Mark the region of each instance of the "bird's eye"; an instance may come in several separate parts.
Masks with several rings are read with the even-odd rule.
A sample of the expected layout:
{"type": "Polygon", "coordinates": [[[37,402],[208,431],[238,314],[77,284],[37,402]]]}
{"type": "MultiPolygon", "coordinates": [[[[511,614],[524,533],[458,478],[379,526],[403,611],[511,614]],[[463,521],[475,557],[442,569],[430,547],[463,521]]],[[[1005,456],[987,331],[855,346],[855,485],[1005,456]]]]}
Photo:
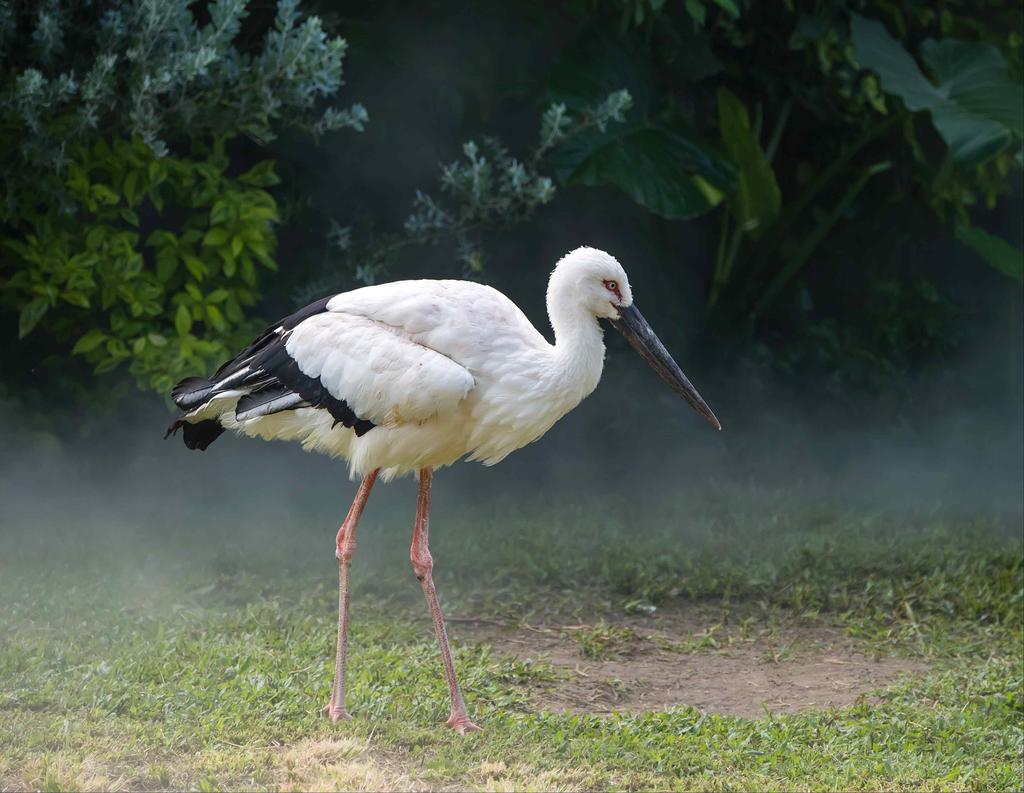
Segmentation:
{"type": "Polygon", "coordinates": [[[609,291],[616,292],[618,291],[618,286],[617,281],[609,280],[604,281],[604,285],[609,291]]]}

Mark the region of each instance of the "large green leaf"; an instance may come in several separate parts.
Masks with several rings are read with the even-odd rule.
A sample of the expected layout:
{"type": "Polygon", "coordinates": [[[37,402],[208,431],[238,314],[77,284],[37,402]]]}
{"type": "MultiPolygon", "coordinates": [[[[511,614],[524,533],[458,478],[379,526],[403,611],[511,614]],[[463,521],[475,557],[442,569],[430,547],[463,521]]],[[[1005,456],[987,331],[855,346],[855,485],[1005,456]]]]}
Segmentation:
{"type": "Polygon", "coordinates": [[[983,257],[989,264],[1017,282],[1024,282],[1024,252],[1002,238],[991,234],[977,227],[959,223],[956,228],[956,238],[983,257]]]}
{"type": "Polygon", "coordinates": [[[701,214],[716,206],[722,191],[730,191],[735,183],[735,174],[730,164],[703,144],[678,131],[645,122],[609,130],[605,133],[575,137],[552,152],[549,159],[557,178],[562,184],[613,185],[624,191],[635,201],[657,215],[669,219],[683,219],[701,214]]]}
{"type": "Polygon", "coordinates": [[[1024,87],[1010,78],[1007,64],[1001,53],[991,44],[948,39],[937,41],[929,39],[922,44],[921,50],[923,58],[939,82],[938,89],[956,104],[979,116],[996,121],[1018,134],[1024,133],[1024,87]]]}
{"type": "Polygon", "coordinates": [[[686,131],[685,127],[662,118],[657,122],[651,120],[657,110],[654,90],[657,80],[649,53],[644,49],[628,50],[623,40],[595,27],[572,44],[552,69],[546,89],[546,101],[563,103],[572,111],[581,111],[615,91],[626,89],[632,98],[631,123],[571,136],[546,156],[560,184],[615,185],[651,212],[670,219],[686,218],[705,213],[736,185],[735,171],[728,161],[686,131]]]}
{"type": "Polygon", "coordinates": [[[1022,87],[1009,79],[1007,63],[996,49],[987,44],[954,40],[928,41],[922,46],[922,54],[939,82],[937,86],[927,79],[912,57],[881,23],[851,13],[851,34],[857,59],[863,66],[876,72],[885,91],[898,96],[910,111],[927,111],[939,133],[948,145],[955,161],[962,165],[975,165],[1001,152],[1010,141],[1010,130],[1021,131],[1022,87]]]}
{"type": "Polygon", "coordinates": [[[743,229],[756,236],[778,216],[781,203],[781,192],[770,165],[751,127],[747,110],[739,99],[723,85],[718,92],[718,110],[720,131],[726,148],[738,169],[738,187],[731,200],[732,209],[743,229]]]}

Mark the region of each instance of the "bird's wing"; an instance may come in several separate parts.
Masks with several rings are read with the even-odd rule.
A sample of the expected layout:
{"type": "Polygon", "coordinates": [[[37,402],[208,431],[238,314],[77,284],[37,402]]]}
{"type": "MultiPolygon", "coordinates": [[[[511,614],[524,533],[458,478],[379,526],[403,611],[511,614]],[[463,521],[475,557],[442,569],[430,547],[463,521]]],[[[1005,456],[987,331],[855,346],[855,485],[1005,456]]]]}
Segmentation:
{"type": "Polygon", "coordinates": [[[397,333],[445,356],[463,366],[473,375],[488,370],[500,357],[549,350],[549,345],[517,306],[502,293],[488,286],[472,282],[447,280],[420,280],[395,282],[367,287],[333,296],[327,304],[327,312],[338,312],[365,317],[393,329],[397,333]]]}
{"type": "MultiPolygon", "coordinates": [[[[305,376],[285,347],[295,329],[304,321],[327,310],[328,296],[305,307],[269,327],[237,355],[221,366],[211,378],[186,378],[172,389],[171,398],[186,414],[169,427],[168,434],[184,425],[212,421],[223,425],[225,412],[232,411],[234,421],[250,421],[285,410],[307,407],[324,409],[334,417],[335,421],[353,429],[358,437],[375,427],[374,422],[358,416],[345,401],[332,395],[318,379],[305,376]]],[[[204,448],[197,439],[194,446],[190,444],[189,433],[186,425],[186,444],[193,448],[204,448]]]]}
{"type": "Polygon", "coordinates": [[[236,421],[249,421],[282,411],[313,406],[327,411],[339,422],[361,436],[377,425],[396,425],[408,421],[418,422],[452,409],[472,390],[475,381],[468,367],[455,361],[438,333],[465,337],[466,329],[453,322],[461,312],[459,304],[437,299],[446,289],[430,281],[370,287],[346,294],[343,306],[332,306],[338,296],[324,298],[275,323],[230,361],[226,362],[211,378],[188,378],[173,388],[172,398],[185,413],[184,422],[219,419],[225,410],[231,410],[236,421]],[[433,328],[435,335],[415,332],[433,328]]]}
{"type": "Polygon", "coordinates": [[[285,343],[285,349],[303,375],[318,382],[335,399],[346,403],[355,415],[376,425],[391,425],[421,421],[454,409],[474,387],[474,379],[468,370],[448,357],[414,340],[397,328],[366,317],[339,311],[329,310],[305,319],[292,330],[285,343]]]}

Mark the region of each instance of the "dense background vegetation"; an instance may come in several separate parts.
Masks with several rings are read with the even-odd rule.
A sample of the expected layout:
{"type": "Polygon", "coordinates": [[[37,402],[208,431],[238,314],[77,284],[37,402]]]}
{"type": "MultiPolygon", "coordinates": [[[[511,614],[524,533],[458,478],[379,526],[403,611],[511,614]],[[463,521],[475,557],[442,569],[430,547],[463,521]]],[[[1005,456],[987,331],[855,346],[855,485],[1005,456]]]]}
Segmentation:
{"type": "Polygon", "coordinates": [[[6,397],[28,399],[60,388],[68,405],[123,392],[126,381],[163,392],[176,377],[212,368],[262,323],[318,295],[386,278],[456,275],[503,285],[536,316],[543,275],[561,253],[583,242],[607,246],[623,260],[667,335],[724,371],[760,372],[813,391],[896,393],[922,371],[962,370],[964,382],[979,375],[963,358],[986,361],[986,391],[1020,398],[1022,17],[1016,3],[859,0],[769,4],[722,0],[400,5],[387,3],[132,2],[83,4],[54,1],[0,4],[0,139],[4,173],[0,221],[0,311],[11,342],[3,347],[6,397]]]}

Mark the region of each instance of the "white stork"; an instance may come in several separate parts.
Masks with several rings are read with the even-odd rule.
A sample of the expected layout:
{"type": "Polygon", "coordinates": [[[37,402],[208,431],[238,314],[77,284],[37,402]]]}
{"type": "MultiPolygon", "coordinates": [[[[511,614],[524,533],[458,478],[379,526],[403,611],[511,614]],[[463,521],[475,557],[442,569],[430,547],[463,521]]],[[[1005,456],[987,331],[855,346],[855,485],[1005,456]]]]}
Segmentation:
{"type": "Polygon", "coordinates": [[[333,721],[350,718],[344,701],[350,565],[356,546],[356,527],[374,482],[418,471],[419,491],[410,557],[430,610],[449,689],[451,709],[447,725],[460,733],[479,729],[469,718],[457,680],[443,618],[433,581],[428,534],[432,470],[466,457],[491,465],[539,437],[597,387],[605,352],[601,319],[609,320],[668,385],[719,430],[719,422],[636,308],[626,273],[613,256],[584,246],[561,258],[550,276],[546,303],[556,342],[550,345],[513,302],[490,286],[459,280],[410,280],[366,287],[321,299],[273,325],[210,378],[188,378],[173,388],[172,399],[184,413],[168,428],[169,435],[181,427],[186,447],[203,450],[227,428],[267,439],[288,439],[348,461],[351,475],[363,477],[354,500],[337,534],[335,551],[339,564],[339,608],[335,678],[327,711],[333,721]]]}

